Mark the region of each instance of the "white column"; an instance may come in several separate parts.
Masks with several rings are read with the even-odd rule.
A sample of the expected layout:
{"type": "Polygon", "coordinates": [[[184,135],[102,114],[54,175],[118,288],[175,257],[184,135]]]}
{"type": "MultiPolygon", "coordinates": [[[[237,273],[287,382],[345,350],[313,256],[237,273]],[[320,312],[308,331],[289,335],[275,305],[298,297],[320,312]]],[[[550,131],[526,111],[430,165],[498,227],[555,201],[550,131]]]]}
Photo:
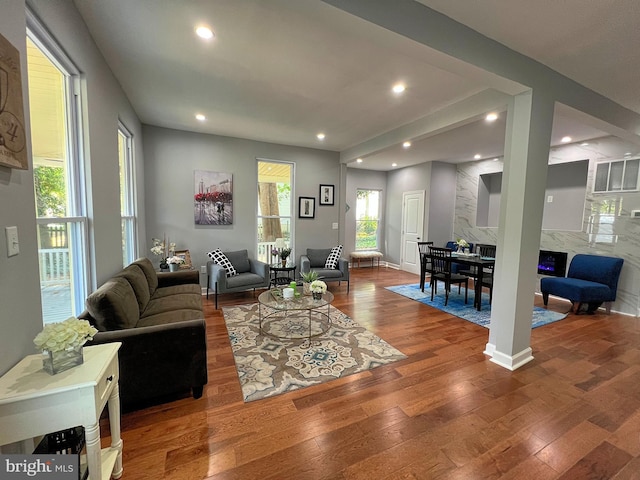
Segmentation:
{"type": "Polygon", "coordinates": [[[538,92],[530,91],[513,97],[508,109],[505,148],[505,160],[502,184],[499,231],[489,341],[484,352],[491,356],[493,362],[511,370],[515,370],[533,359],[530,343],[532,314],[545,192],[549,151],[554,108],[553,99],[538,92]]]}

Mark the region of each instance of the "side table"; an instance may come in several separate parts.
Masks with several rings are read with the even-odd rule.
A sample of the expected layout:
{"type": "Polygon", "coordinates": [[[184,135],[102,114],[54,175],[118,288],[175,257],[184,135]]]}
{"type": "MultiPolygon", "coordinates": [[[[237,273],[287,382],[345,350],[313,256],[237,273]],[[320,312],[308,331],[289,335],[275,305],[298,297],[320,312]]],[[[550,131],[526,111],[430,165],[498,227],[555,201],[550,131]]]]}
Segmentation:
{"type": "Polygon", "coordinates": [[[282,264],[271,264],[270,267],[271,279],[270,286],[287,285],[291,282],[295,280],[295,272],[298,266],[292,265],[283,267],[282,264]]]}
{"type": "Polygon", "coordinates": [[[28,355],[0,379],[0,446],[80,425],[85,427],[86,459],[91,480],[105,480],[112,476],[117,479],[122,476],[122,443],[120,432],[120,406],[118,382],[119,378],[118,349],[122,346],[120,342],[84,347],[84,363],[53,376],[43,371],[41,355],[28,355]],[[101,450],[99,418],[107,402],[111,434],[111,446],[101,450]]]}

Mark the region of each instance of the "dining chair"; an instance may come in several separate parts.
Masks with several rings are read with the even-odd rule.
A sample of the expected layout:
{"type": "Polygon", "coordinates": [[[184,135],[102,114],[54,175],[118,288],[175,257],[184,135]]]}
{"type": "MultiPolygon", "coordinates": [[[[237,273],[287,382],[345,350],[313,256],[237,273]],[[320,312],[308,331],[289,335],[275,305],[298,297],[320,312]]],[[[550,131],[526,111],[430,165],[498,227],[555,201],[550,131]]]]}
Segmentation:
{"type": "Polygon", "coordinates": [[[427,241],[425,242],[417,242],[418,249],[420,262],[420,288],[423,293],[424,291],[425,280],[427,274],[431,275],[432,268],[429,253],[429,246],[433,245],[433,241],[427,241]]]}
{"type": "Polygon", "coordinates": [[[468,297],[468,281],[469,277],[451,272],[451,257],[452,250],[447,248],[429,246],[430,257],[432,266],[430,282],[431,292],[431,301],[433,301],[434,292],[437,292],[437,282],[442,280],[445,284],[445,306],[447,306],[451,284],[458,284],[458,294],[464,282],[465,287],[465,304],[467,303],[468,297]]]}

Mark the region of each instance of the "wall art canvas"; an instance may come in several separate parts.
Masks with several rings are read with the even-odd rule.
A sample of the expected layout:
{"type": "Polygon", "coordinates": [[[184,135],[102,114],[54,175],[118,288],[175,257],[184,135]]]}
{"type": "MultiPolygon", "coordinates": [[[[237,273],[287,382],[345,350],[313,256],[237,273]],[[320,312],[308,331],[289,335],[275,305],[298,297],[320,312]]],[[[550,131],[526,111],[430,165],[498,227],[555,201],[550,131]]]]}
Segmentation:
{"type": "Polygon", "coordinates": [[[0,34],[0,165],[27,170],[28,164],[26,145],[23,100],[19,52],[5,37],[0,34]]]}
{"type": "Polygon", "coordinates": [[[233,222],[233,199],[232,174],[230,173],[196,170],[194,175],[195,181],[194,210],[194,219],[196,225],[231,225],[233,222]]]}

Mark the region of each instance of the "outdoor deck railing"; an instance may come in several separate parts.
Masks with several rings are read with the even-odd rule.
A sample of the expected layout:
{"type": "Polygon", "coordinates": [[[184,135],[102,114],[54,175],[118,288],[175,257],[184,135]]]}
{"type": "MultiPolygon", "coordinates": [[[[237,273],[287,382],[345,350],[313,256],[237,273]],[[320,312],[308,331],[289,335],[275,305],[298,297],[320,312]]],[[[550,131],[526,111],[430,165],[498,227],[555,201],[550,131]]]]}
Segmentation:
{"type": "Polygon", "coordinates": [[[47,285],[70,282],[70,271],[69,250],[66,248],[54,248],[52,249],[39,249],[39,256],[40,278],[41,285],[47,285]]]}

